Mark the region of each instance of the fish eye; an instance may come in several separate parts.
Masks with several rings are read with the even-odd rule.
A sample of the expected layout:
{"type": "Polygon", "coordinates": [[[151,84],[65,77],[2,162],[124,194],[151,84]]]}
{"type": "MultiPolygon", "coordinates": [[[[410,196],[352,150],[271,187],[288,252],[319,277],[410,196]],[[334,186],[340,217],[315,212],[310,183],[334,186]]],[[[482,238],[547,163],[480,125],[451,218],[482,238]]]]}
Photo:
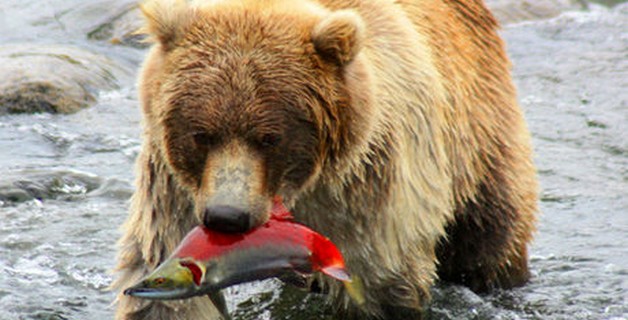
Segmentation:
{"type": "Polygon", "coordinates": [[[159,277],[153,280],[153,281],[155,285],[161,285],[165,283],[167,281],[166,278],[162,277],[159,277]]]}

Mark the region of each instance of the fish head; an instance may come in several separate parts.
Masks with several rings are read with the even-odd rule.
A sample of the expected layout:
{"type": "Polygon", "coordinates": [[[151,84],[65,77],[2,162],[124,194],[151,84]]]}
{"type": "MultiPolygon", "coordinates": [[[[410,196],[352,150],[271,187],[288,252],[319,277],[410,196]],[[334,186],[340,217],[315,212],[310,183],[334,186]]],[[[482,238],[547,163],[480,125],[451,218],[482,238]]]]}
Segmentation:
{"type": "Polygon", "coordinates": [[[188,258],[172,258],[165,261],[155,270],[135,285],[125,290],[123,294],[146,299],[180,299],[189,297],[195,295],[196,291],[200,290],[202,280],[205,274],[205,268],[203,264],[188,258]]]}

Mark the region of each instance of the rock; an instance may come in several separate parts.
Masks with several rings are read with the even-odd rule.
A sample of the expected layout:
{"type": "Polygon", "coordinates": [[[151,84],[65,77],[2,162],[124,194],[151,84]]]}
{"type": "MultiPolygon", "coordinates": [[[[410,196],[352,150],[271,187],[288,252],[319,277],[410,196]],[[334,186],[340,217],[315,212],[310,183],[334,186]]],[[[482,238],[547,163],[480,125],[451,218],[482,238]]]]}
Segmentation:
{"type": "Polygon", "coordinates": [[[7,202],[23,202],[34,199],[33,195],[32,195],[27,191],[16,186],[9,184],[2,184],[0,187],[0,206],[7,202]]]}
{"type": "Polygon", "coordinates": [[[142,37],[134,33],[140,27],[142,22],[138,7],[138,1],[134,0],[92,0],[90,1],[79,1],[62,16],[59,20],[66,30],[70,30],[72,34],[82,35],[91,40],[106,41],[115,44],[141,48],[147,46],[141,42],[142,37]]]}
{"type": "Polygon", "coordinates": [[[109,179],[105,181],[96,189],[92,192],[90,192],[90,196],[95,197],[100,197],[116,199],[124,200],[128,200],[132,196],[134,189],[132,184],[127,181],[123,181],[115,178],[113,179],[109,179]]]}
{"type": "Polygon", "coordinates": [[[492,11],[496,18],[503,24],[507,24],[529,20],[536,20],[545,19],[557,16],[563,12],[568,11],[585,9],[587,7],[585,2],[580,0],[547,0],[543,1],[527,0],[486,0],[486,3],[492,11]]]}
{"type": "Polygon", "coordinates": [[[57,171],[53,172],[35,171],[33,172],[21,172],[13,175],[5,176],[3,180],[0,184],[0,202],[11,203],[17,203],[36,199],[40,200],[53,199],[70,200],[82,198],[88,193],[99,188],[102,184],[102,178],[85,173],[70,171],[57,171]]]}
{"type": "Polygon", "coordinates": [[[128,46],[136,48],[147,48],[150,44],[144,41],[143,41],[146,37],[138,32],[142,25],[142,21],[139,8],[134,5],[115,15],[109,20],[100,25],[99,25],[88,33],[88,38],[94,40],[102,40],[107,41],[112,44],[128,46]]]}
{"type": "Polygon", "coordinates": [[[35,113],[39,112],[62,113],[72,113],[93,104],[99,91],[116,89],[121,78],[131,78],[131,73],[104,56],[71,45],[53,45],[13,44],[0,47],[0,109],[0,114],[15,113],[35,113]]]}
{"type": "Polygon", "coordinates": [[[143,21],[139,17],[138,0],[54,0],[46,1],[2,0],[0,6],[0,43],[21,42],[39,42],[51,40],[58,43],[66,43],[68,39],[81,40],[87,39],[110,42],[127,46],[143,48],[147,45],[140,42],[141,37],[133,33],[143,21]]]}

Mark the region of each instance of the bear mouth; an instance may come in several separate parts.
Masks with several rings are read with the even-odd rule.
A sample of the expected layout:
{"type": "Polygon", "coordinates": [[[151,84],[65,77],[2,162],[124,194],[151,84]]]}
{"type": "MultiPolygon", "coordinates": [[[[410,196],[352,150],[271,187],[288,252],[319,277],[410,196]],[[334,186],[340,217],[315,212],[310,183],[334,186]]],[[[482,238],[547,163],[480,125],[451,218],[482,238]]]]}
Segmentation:
{"type": "Polygon", "coordinates": [[[273,202],[271,211],[270,215],[273,219],[282,220],[294,220],[293,214],[285,207],[282,196],[277,195],[275,197],[274,195],[272,202],[273,202]]]}

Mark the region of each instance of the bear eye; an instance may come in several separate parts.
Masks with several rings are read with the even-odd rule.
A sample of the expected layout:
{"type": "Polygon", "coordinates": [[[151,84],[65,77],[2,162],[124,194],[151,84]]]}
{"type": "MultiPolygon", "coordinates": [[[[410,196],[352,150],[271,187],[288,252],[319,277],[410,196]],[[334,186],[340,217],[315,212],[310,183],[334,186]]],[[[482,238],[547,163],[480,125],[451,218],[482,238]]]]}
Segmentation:
{"type": "Polygon", "coordinates": [[[265,148],[269,148],[276,147],[281,141],[281,136],[277,134],[264,134],[260,140],[259,143],[261,147],[265,148]]]}
{"type": "Polygon", "coordinates": [[[202,132],[198,133],[195,133],[193,136],[194,141],[197,146],[202,147],[208,147],[214,145],[216,145],[219,141],[218,137],[214,135],[210,134],[206,132],[202,132]]]}

